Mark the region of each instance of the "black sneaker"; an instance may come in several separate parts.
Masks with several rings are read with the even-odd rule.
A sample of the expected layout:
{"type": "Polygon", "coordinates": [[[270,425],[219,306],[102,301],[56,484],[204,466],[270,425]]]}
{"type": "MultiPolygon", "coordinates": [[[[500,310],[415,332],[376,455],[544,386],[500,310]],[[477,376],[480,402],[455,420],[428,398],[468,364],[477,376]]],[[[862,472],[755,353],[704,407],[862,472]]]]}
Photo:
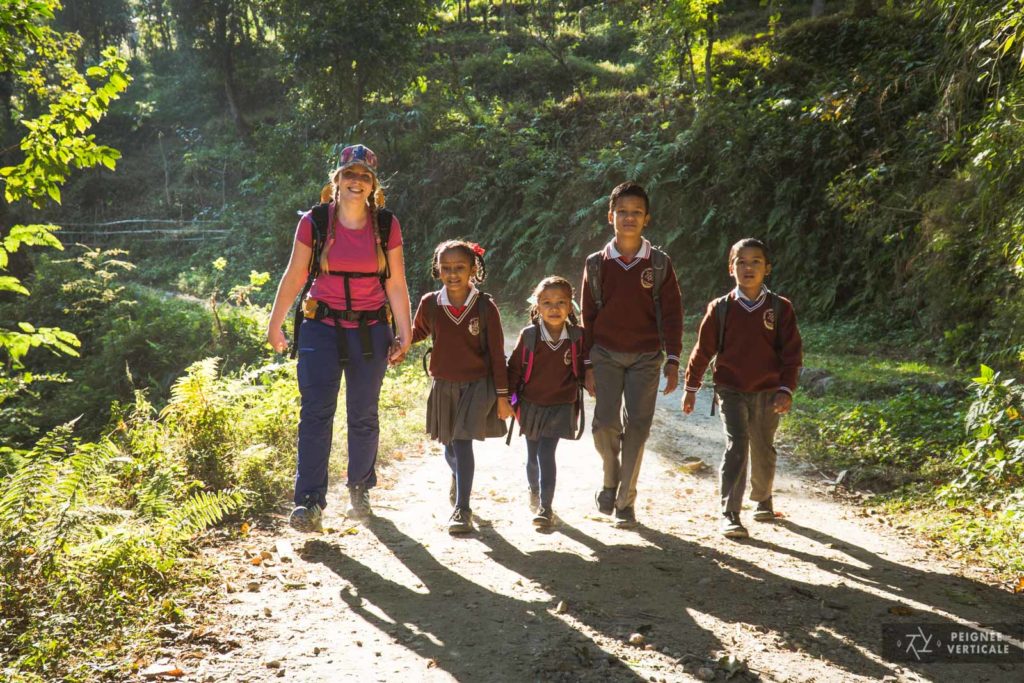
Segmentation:
{"type": "Polygon", "coordinates": [[[539,505],[534,516],[532,521],[535,526],[541,528],[551,527],[553,525],[554,521],[553,511],[549,508],[544,507],[539,505]]]}
{"type": "Polygon", "coordinates": [[[628,528],[635,527],[637,524],[633,505],[622,509],[615,509],[615,525],[620,528],[628,528]]]}
{"type": "Polygon", "coordinates": [[[451,482],[449,492],[449,501],[451,506],[454,507],[457,499],[457,491],[456,478],[453,473],[451,477],[451,482]]]}
{"type": "Polygon", "coordinates": [[[346,512],[346,517],[358,521],[365,520],[372,516],[369,497],[369,491],[365,484],[357,484],[349,487],[350,503],[348,510],[346,512]]]}
{"type": "Polygon", "coordinates": [[[473,516],[471,510],[465,508],[455,507],[448,523],[448,532],[453,535],[466,534],[473,531],[473,516]]]}
{"type": "Polygon", "coordinates": [[[758,502],[754,513],[753,514],[753,520],[760,522],[773,522],[775,518],[774,513],[772,499],[770,496],[767,500],[758,502]]]}
{"type": "Polygon", "coordinates": [[[726,512],[722,514],[721,523],[721,532],[725,537],[733,539],[747,539],[749,535],[746,528],[742,524],[740,520],[740,516],[738,512],[726,512]]]}
{"type": "Polygon", "coordinates": [[[599,512],[606,515],[612,515],[614,511],[614,503],[616,495],[616,488],[602,488],[602,490],[595,495],[595,498],[599,512]]]}
{"type": "Polygon", "coordinates": [[[301,505],[294,507],[289,517],[289,525],[296,530],[305,533],[322,532],[322,511],[318,505],[311,503],[307,503],[307,505],[301,505]]]}
{"type": "Polygon", "coordinates": [[[537,510],[540,505],[540,494],[538,490],[534,489],[529,489],[529,509],[533,511],[537,510]]]}

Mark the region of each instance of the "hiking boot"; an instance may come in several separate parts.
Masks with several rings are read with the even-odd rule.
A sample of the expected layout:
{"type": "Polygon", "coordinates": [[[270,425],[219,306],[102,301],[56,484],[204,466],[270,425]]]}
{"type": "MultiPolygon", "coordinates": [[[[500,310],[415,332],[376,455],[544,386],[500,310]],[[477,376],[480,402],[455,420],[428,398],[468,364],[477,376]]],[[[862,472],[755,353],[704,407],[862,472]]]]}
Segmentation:
{"type": "Polygon", "coordinates": [[[553,526],[554,520],[553,511],[549,508],[539,505],[533,518],[533,525],[539,528],[547,528],[553,526]]]}
{"type": "Polygon", "coordinates": [[[453,473],[451,477],[451,482],[449,492],[449,501],[451,506],[454,507],[457,499],[457,489],[456,478],[453,473]]]}
{"type": "Polygon", "coordinates": [[[307,503],[307,505],[299,505],[294,507],[289,517],[289,525],[296,530],[305,533],[322,532],[322,513],[320,507],[313,503],[307,503]]]}
{"type": "Polygon", "coordinates": [[[753,514],[753,520],[760,522],[771,522],[775,520],[772,499],[770,496],[767,500],[758,502],[754,513],[753,514]]]}
{"type": "Polygon", "coordinates": [[[529,509],[532,511],[536,511],[540,505],[540,494],[538,490],[534,489],[529,489],[529,509]]]}
{"type": "Polygon", "coordinates": [[[637,525],[634,508],[633,506],[629,506],[621,509],[615,509],[615,525],[619,528],[631,528],[637,525]]]}
{"type": "Polygon", "coordinates": [[[595,498],[599,512],[606,515],[612,515],[614,511],[614,503],[616,495],[616,488],[608,488],[606,487],[596,494],[595,498]]]}
{"type": "Polygon", "coordinates": [[[448,532],[453,535],[472,533],[473,527],[473,516],[471,510],[465,508],[455,507],[448,523],[448,532]]]}
{"type": "Polygon", "coordinates": [[[726,512],[722,514],[721,523],[721,532],[725,537],[733,539],[747,539],[749,535],[746,529],[742,524],[740,520],[740,516],[738,512],[726,512]]]}
{"type": "Polygon", "coordinates": [[[372,516],[372,511],[370,506],[369,491],[365,484],[357,484],[349,487],[350,501],[350,505],[346,512],[346,517],[358,521],[365,520],[372,516]]]}

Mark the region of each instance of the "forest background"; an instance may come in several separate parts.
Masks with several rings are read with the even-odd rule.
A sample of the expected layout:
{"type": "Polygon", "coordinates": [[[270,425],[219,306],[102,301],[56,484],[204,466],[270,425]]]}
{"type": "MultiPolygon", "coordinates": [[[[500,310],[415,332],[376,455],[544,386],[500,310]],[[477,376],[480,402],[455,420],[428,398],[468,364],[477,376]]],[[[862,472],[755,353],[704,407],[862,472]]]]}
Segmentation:
{"type": "MultiPolygon", "coordinates": [[[[577,280],[583,258],[608,240],[606,193],[625,178],[643,182],[653,197],[650,237],[673,257],[690,315],[729,286],[725,258],[729,243],[752,234],[770,243],[775,269],[770,285],[796,302],[818,382],[786,427],[799,456],[876,494],[875,503],[921,515],[922,526],[964,560],[981,561],[1014,586],[1024,570],[1016,545],[1024,541],[1024,394],[1014,379],[1024,374],[1024,76],[1021,2],[931,0],[824,2],[679,0],[596,2],[481,0],[67,0],[5,0],[0,11],[0,173],[6,196],[0,207],[0,354],[0,531],[0,659],[12,677],[89,677],[123,669],[149,624],[181,616],[182,595],[203,573],[189,558],[193,537],[221,519],[273,509],[286,499],[294,453],[295,389],[288,361],[272,355],[263,342],[268,301],[288,255],[297,216],[318,196],[339,143],[363,142],[378,152],[391,206],[401,218],[412,290],[428,291],[430,254],[438,240],[466,235],[488,248],[488,288],[516,314],[533,283],[554,271],[577,280]]],[[[425,381],[410,366],[389,376],[383,407],[393,410],[388,447],[413,439],[417,419],[408,388],[425,381]]]]}

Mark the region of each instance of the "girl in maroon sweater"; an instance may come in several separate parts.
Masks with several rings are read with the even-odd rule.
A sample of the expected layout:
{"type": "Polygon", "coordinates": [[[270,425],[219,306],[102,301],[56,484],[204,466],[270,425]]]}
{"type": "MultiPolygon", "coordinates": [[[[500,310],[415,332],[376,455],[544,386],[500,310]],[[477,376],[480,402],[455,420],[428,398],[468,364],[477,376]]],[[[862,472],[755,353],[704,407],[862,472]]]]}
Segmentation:
{"type": "Polygon", "coordinates": [[[582,365],[582,332],[572,308],[574,293],[572,285],[563,277],[553,276],[541,281],[534,290],[530,312],[532,325],[522,330],[508,365],[509,385],[516,389],[516,406],[521,435],[527,438],[527,478],[530,491],[530,505],[535,514],[532,522],[539,527],[550,527],[553,522],[552,504],[556,477],[555,451],[560,438],[577,439],[578,400],[582,365]]]}
{"type": "Polygon", "coordinates": [[[443,283],[443,289],[423,295],[416,312],[412,338],[413,343],[433,337],[429,371],[433,379],[427,405],[426,429],[432,438],[445,445],[445,456],[453,475],[450,499],[454,508],[448,526],[449,533],[469,533],[473,528],[470,500],[475,464],[472,440],[505,435],[504,420],[511,416],[501,320],[498,310],[489,296],[478,291],[475,285],[484,280],[483,250],[479,245],[459,240],[451,240],[439,244],[434,252],[432,275],[443,283]]]}

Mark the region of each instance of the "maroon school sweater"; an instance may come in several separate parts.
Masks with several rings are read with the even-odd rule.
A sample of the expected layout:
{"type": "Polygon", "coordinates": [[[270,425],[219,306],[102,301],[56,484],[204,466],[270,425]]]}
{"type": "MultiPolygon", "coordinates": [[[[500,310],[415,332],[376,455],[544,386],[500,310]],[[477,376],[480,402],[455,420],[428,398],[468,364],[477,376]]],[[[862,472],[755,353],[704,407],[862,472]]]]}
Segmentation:
{"type": "MultiPolygon", "coordinates": [[[[791,301],[781,297],[780,321],[774,321],[770,297],[765,292],[754,304],[738,301],[735,290],[729,294],[723,349],[716,361],[713,376],[716,385],[744,392],[756,392],[772,390],[795,391],[802,359],[802,343],[791,301]],[[775,325],[779,325],[781,351],[776,351],[776,336],[775,325]]],[[[690,355],[685,375],[685,390],[695,391],[700,388],[706,368],[717,350],[718,324],[714,302],[710,302],[700,326],[697,341],[690,355]]]]}
{"type": "MultiPolygon", "coordinates": [[[[538,329],[538,340],[534,350],[534,361],[530,379],[519,399],[538,405],[546,406],[575,402],[577,395],[577,380],[573,373],[571,343],[568,338],[560,340],[554,344],[546,342],[538,329]]],[[[526,371],[526,365],[523,361],[523,332],[528,328],[524,328],[509,359],[508,368],[509,385],[514,391],[526,371]]],[[[582,371],[583,359],[580,352],[578,371],[582,371]]]]}
{"type": "Polygon", "coordinates": [[[474,295],[460,315],[454,315],[448,307],[441,305],[437,299],[440,292],[431,292],[421,297],[414,320],[413,344],[434,335],[434,340],[429,365],[430,374],[434,377],[457,382],[473,381],[485,377],[492,371],[497,395],[502,396],[508,395],[508,385],[503,335],[499,311],[492,300],[483,306],[487,316],[485,329],[490,361],[490,369],[486,366],[479,335],[480,328],[478,296],[474,295]],[[435,301],[433,320],[429,319],[426,301],[433,296],[435,301]]]}
{"type": "MultiPolygon", "coordinates": [[[[620,257],[612,258],[611,244],[605,246],[601,270],[603,307],[597,311],[588,283],[588,277],[585,268],[582,286],[582,313],[584,332],[584,350],[589,362],[590,349],[595,344],[612,351],[641,353],[661,350],[653,297],[653,268],[649,257],[650,247],[647,242],[634,259],[627,263],[620,257]]],[[[670,261],[660,294],[667,362],[678,364],[682,346],[683,310],[678,282],[670,261]]]]}

